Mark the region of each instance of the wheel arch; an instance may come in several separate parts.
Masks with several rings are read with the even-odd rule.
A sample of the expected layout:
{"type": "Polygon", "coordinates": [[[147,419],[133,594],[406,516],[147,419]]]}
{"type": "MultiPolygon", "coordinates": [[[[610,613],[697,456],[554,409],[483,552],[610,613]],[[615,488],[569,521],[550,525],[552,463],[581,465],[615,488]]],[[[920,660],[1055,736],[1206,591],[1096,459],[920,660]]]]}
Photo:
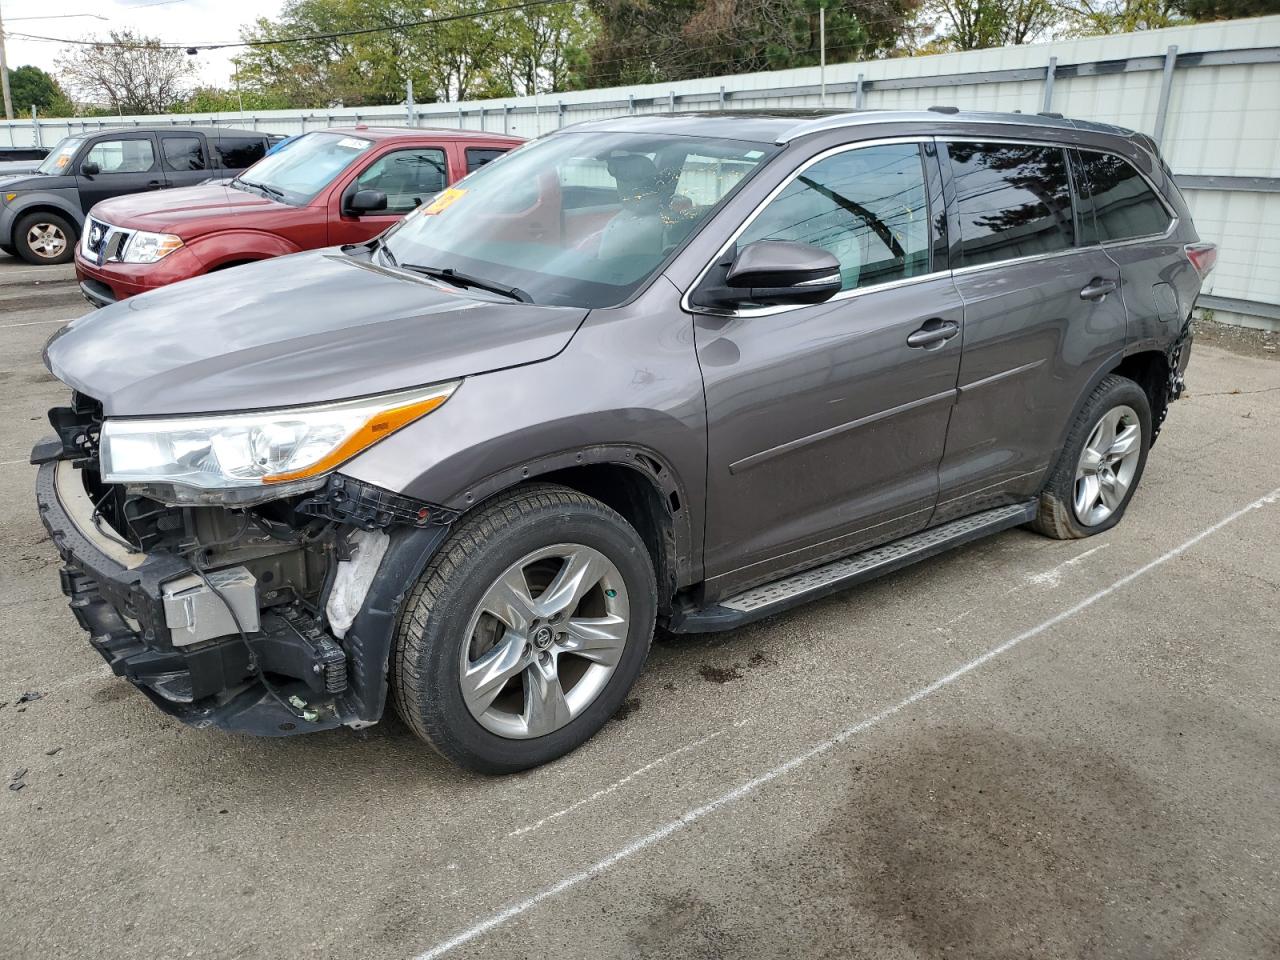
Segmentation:
{"type": "Polygon", "coordinates": [[[1113,374],[1131,379],[1141,387],[1148,398],[1152,413],[1153,435],[1149,445],[1154,444],[1155,436],[1169,402],[1168,384],[1171,367],[1166,351],[1154,347],[1127,354],[1123,351],[1118,351],[1101,363],[1080,391],[1060,431],[1055,450],[1061,450],[1071,429],[1088,399],[1103,379],[1113,374]]]}
{"type": "Polygon", "coordinates": [[[532,481],[556,483],[599,500],[622,515],[638,532],[649,548],[658,583],[660,612],[667,613],[678,589],[697,581],[700,572],[686,488],[668,461],[658,452],[636,445],[608,444],[563,451],[509,467],[478,482],[445,503],[448,507],[468,513],[496,497],[532,481]]]}
{"type": "Polygon", "coordinates": [[[83,214],[79,211],[57,202],[52,198],[34,199],[12,211],[11,215],[9,236],[6,242],[13,244],[17,238],[17,226],[20,221],[33,214],[54,214],[64,219],[69,220],[77,235],[71,238],[73,243],[78,239],[83,226],[83,214]]]}

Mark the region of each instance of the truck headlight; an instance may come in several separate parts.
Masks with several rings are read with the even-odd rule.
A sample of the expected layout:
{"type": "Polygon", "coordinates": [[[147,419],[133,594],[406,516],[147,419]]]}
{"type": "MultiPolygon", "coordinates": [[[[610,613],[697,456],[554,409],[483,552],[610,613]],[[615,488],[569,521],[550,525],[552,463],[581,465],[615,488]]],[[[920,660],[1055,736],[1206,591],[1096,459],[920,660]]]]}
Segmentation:
{"type": "Polygon", "coordinates": [[[327,474],[369,447],[440,406],[452,395],[460,381],[395,393],[313,406],[249,413],[164,418],[106,419],[102,426],[99,457],[103,481],[140,487],[169,502],[200,503],[254,503],[319,487],[327,474]]]}
{"type": "Polygon", "coordinates": [[[183,246],[181,238],[175,235],[141,231],[137,231],[130,237],[121,253],[121,262],[147,264],[156,262],[183,246]]]}

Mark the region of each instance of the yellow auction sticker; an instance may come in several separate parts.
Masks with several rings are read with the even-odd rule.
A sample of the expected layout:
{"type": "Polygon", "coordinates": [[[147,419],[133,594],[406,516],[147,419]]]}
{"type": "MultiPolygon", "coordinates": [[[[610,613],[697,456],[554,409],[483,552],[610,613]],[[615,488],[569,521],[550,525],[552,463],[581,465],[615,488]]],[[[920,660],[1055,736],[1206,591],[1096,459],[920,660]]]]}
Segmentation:
{"type": "Polygon", "coordinates": [[[449,188],[437,195],[433,201],[422,210],[423,215],[430,215],[439,214],[463,197],[468,190],[453,188],[449,188]]]}

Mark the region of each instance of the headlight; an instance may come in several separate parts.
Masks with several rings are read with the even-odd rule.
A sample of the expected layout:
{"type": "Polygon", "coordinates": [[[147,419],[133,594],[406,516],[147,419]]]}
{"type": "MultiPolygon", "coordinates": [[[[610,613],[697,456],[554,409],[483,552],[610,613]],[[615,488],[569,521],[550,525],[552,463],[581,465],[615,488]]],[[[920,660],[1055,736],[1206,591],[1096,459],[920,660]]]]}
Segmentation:
{"type": "Polygon", "coordinates": [[[328,473],[369,447],[443,404],[459,385],[455,382],[378,396],[309,407],[251,413],[154,419],[106,419],[101,430],[100,462],[103,481],[141,487],[168,502],[254,503],[318,487],[328,473]]]}
{"type": "Polygon", "coordinates": [[[123,262],[146,264],[156,262],[183,246],[183,241],[175,235],[138,231],[133,234],[127,242],[120,256],[123,262]]]}

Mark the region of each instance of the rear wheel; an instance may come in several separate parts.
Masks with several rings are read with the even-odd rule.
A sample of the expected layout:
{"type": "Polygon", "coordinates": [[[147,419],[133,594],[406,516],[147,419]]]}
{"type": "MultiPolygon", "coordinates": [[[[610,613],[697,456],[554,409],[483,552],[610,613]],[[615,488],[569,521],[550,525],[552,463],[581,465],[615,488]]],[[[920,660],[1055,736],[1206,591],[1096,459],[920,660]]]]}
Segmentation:
{"type": "Polygon", "coordinates": [[[78,232],[73,224],[65,217],[55,213],[35,212],[19,219],[14,229],[14,242],[18,255],[29,263],[40,265],[66,263],[72,259],[78,232]]]}
{"type": "Polygon", "coordinates": [[[393,653],[391,693],[398,713],[421,738],[456,763],[482,772],[505,773],[539,765],[567,753],[592,736],[620,706],[644,665],[655,624],[656,590],[652,564],[643,540],[621,516],[596,500],[562,487],[540,484],[503,497],[464,520],[429,565],[406,604],[393,653]]]}
{"type": "Polygon", "coordinates": [[[1037,531],[1057,539],[1074,539],[1095,535],[1113,527],[1122,518],[1142,476],[1149,448],[1152,422],[1149,401],[1144,390],[1131,380],[1113,375],[1104,379],[1089,397],[1073,425],[1059,459],[1041,495],[1039,513],[1032,525],[1037,531]]]}

